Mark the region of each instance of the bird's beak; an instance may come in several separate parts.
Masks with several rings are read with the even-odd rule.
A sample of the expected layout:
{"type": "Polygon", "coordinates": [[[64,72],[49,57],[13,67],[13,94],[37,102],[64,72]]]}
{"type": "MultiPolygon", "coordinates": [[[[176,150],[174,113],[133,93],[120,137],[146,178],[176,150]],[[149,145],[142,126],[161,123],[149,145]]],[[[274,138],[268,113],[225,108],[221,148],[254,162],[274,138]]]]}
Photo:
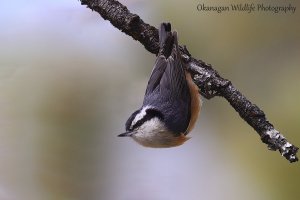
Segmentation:
{"type": "Polygon", "coordinates": [[[134,133],[135,132],[128,131],[123,133],[122,133],[117,136],[120,137],[129,137],[133,135],[134,133]]]}

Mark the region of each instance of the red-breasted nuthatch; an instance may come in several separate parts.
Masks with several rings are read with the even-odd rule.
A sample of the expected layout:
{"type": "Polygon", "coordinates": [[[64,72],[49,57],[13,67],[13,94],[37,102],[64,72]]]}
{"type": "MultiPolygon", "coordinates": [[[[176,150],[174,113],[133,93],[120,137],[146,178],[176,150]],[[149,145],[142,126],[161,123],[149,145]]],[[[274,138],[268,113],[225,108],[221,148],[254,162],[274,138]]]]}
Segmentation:
{"type": "Polygon", "coordinates": [[[129,118],[126,123],[126,132],[119,135],[120,137],[129,136],[142,145],[148,147],[171,147],[183,144],[188,138],[186,136],[193,128],[200,112],[201,102],[198,88],[191,79],[191,75],[184,68],[178,45],[177,31],[171,32],[171,25],[168,23],[162,23],[159,30],[159,41],[160,49],[146,89],[143,105],[140,109],[134,112],[129,118]]]}

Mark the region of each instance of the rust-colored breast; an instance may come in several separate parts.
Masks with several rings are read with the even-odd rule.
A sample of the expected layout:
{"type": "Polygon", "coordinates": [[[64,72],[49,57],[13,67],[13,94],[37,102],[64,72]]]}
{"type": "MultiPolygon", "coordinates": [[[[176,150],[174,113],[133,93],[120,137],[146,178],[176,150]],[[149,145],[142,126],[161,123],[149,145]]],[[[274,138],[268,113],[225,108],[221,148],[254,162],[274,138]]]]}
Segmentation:
{"type": "Polygon", "coordinates": [[[188,128],[187,129],[185,132],[185,134],[188,134],[194,127],[199,115],[201,108],[201,103],[200,95],[198,91],[198,87],[193,81],[190,74],[191,73],[185,72],[187,82],[189,87],[191,98],[191,116],[188,128]]]}

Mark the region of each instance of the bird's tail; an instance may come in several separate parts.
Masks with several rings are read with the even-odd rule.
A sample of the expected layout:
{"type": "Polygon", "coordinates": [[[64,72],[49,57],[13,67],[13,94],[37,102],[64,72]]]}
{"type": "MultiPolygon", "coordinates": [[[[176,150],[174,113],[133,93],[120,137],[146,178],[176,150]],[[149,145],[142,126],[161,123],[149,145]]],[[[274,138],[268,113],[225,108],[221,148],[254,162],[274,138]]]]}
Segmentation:
{"type": "Polygon", "coordinates": [[[159,39],[160,49],[159,53],[160,55],[164,55],[167,59],[169,57],[172,51],[174,42],[174,36],[172,32],[171,31],[171,24],[169,23],[161,23],[159,31],[159,39]]]}

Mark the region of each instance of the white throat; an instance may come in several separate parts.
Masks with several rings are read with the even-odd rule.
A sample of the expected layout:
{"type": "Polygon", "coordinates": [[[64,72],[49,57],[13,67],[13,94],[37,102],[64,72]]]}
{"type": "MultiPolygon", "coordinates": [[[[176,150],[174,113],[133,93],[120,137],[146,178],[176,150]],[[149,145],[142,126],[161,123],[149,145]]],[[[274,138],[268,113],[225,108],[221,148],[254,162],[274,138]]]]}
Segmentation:
{"type": "Polygon", "coordinates": [[[136,130],[135,134],[132,135],[132,137],[135,141],[144,146],[149,147],[160,148],[177,146],[180,145],[177,140],[180,138],[175,136],[171,133],[157,117],[155,117],[147,121],[140,127],[136,130]]]}

